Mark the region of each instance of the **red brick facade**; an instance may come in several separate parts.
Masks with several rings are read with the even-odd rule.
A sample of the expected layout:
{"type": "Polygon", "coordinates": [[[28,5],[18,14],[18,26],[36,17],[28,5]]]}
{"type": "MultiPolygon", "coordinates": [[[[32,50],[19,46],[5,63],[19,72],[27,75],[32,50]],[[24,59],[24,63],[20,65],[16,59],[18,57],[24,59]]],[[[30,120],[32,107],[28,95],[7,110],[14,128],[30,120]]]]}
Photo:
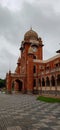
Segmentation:
{"type": "Polygon", "coordinates": [[[56,93],[60,94],[60,54],[58,54],[55,56],[47,60],[43,60],[43,45],[42,40],[38,35],[36,32],[31,29],[29,31],[25,33],[24,38],[24,39],[21,44],[20,50],[21,52],[21,56],[18,58],[17,67],[14,73],[11,73],[10,70],[8,74],[7,72],[6,78],[7,90],[9,93],[12,91],[12,87],[16,93],[17,91],[25,93],[25,92],[40,93],[56,93]]]}

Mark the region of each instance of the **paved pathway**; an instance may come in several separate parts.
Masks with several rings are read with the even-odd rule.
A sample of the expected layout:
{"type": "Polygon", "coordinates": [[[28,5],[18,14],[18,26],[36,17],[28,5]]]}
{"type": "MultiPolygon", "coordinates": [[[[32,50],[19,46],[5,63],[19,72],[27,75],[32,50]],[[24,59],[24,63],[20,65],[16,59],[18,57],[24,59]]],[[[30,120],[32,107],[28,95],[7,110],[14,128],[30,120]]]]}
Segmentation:
{"type": "Polygon", "coordinates": [[[0,130],[60,130],[60,104],[58,103],[47,103],[41,102],[36,100],[36,96],[32,95],[14,94],[12,95],[0,94],[0,130]]]}

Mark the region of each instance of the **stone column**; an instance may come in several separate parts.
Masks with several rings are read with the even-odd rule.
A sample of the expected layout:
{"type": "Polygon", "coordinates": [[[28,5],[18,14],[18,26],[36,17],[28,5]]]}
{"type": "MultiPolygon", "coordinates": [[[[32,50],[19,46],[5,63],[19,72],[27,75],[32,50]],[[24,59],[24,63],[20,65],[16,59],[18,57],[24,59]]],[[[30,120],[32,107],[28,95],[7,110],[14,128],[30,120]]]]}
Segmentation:
{"type": "Polygon", "coordinates": [[[42,96],[42,79],[41,78],[41,83],[40,90],[41,92],[40,92],[42,96]]]}
{"type": "Polygon", "coordinates": [[[55,94],[57,97],[57,79],[55,79],[55,94]]]}
{"type": "Polygon", "coordinates": [[[51,89],[52,85],[51,82],[51,78],[50,81],[50,95],[51,93],[51,89]]]}

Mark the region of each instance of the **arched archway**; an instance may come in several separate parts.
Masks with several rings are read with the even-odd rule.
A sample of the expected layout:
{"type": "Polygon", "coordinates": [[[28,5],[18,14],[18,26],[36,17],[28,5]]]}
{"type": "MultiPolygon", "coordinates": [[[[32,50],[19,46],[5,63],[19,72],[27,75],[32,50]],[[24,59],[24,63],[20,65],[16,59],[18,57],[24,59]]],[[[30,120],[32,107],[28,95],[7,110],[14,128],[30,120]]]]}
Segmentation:
{"type": "Polygon", "coordinates": [[[50,82],[49,77],[46,77],[46,86],[50,86],[50,82]]]}
{"type": "Polygon", "coordinates": [[[57,77],[57,85],[60,86],[60,74],[58,74],[57,77]]]}
{"type": "Polygon", "coordinates": [[[14,81],[16,81],[18,88],[19,93],[21,91],[22,91],[23,84],[21,80],[17,79],[14,81]]]}
{"type": "Polygon", "coordinates": [[[45,86],[45,81],[43,77],[42,80],[42,86],[45,86]]]}
{"type": "Polygon", "coordinates": [[[53,75],[51,78],[51,85],[54,86],[55,86],[55,77],[53,75]]]}

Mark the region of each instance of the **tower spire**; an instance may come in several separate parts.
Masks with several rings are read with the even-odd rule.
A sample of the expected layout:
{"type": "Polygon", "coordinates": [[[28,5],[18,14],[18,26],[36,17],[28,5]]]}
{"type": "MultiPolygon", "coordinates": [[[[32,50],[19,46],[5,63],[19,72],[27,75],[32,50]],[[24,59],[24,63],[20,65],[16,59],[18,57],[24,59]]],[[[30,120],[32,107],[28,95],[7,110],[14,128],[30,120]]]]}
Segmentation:
{"type": "Polygon", "coordinates": [[[32,30],[32,26],[31,25],[30,30],[32,30]]]}

